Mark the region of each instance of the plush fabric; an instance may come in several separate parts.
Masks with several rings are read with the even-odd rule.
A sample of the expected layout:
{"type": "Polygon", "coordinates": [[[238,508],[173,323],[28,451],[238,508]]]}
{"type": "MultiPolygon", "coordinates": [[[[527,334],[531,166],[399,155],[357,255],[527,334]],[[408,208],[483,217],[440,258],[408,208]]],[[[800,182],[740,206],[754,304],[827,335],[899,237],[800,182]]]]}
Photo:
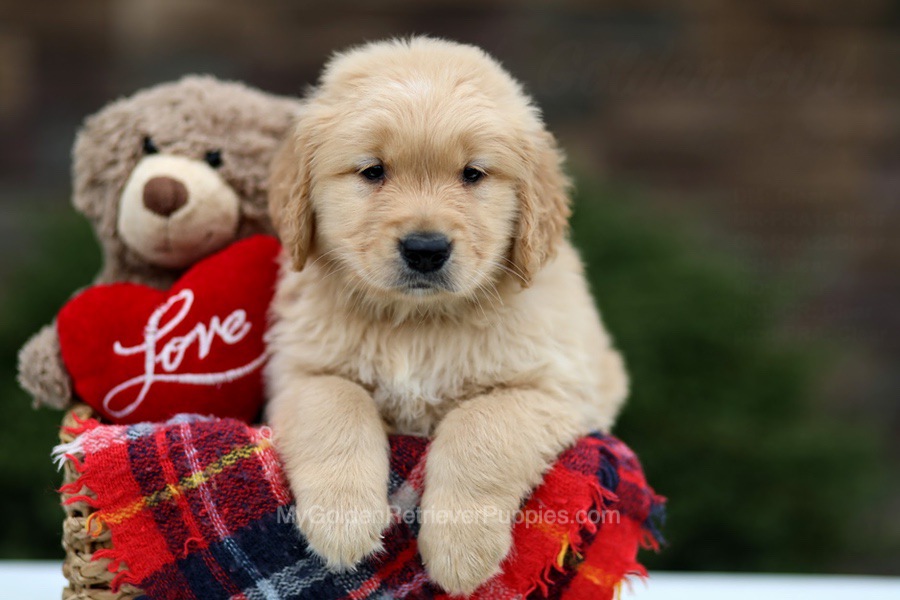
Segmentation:
{"type": "MultiPolygon", "coordinates": [[[[233,240],[274,232],[267,210],[269,166],[301,103],[298,99],[270,95],[236,82],[221,81],[209,76],[187,76],[176,81],[159,84],[112,102],[84,120],[72,148],[73,204],[92,224],[102,252],[102,266],[93,283],[130,282],[166,290],[183,274],[188,263],[181,262],[178,268],[155,263],[129,246],[119,230],[123,194],[136,169],[148,158],[163,156],[209,166],[239,198],[239,217],[233,240]],[[211,164],[207,157],[210,152],[219,154],[211,164]]],[[[39,330],[19,351],[18,380],[36,405],[66,408],[74,401],[70,376],[62,362],[55,321],[39,330]]],[[[168,246],[183,258],[187,255],[200,259],[199,250],[209,249],[208,228],[176,226],[181,235],[161,225],[163,219],[154,219],[156,226],[143,229],[145,241],[155,232],[157,244],[168,246]]],[[[170,225],[199,218],[214,222],[219,217],[188,199],[188,207],[166,219],[170,225]]],[[[181,181],[190,189],[197,182],[181,181]]]]}
{"type": "MultiPolygon", "coordinates": [[[[395,523],[385,536],[385,553],[366,562],[355,571],[337,574],[327,571],[320,560],[309,553],[291,519],[293,502],[266,428],[252,428],[240,422],[181,415],[165,424],[103,425],[88,419],[73,432],[81,434],[72,444],[56,448],[58,458],[71,460],[82,477],[62,490],[75,495],[68,502],[84,501],[97,509],[88,528],[97,533],[109,527],[114,547],[96,554],[113,559],[109,570],[119,570],[114,583],[130,582],[144,589],[149,597],[164,600],[247,598],[341,600],[379,598],[435,599],[448,597],[430,583],[417,554],[415,508],[421,493],[428,440],[409,436],[391,437],[390,500],[397,509],[395,523]]],[[[627,575],[646,575],[635,557],[640,546],[656,548],[660,538],[654,522],[662,515],[663,501],[647,484],[637,459],[630,449],[614,437],[597,434],[584,438],[562,455],[526,504],[514,528],[514,551],[504,564],[504,571],[470,597],[485,600],[538,598],[611,600],[627,575]]]]}
{"type": "Polygon", "coordinates": [[[164,420],[178,413],[189,412],[252,420],[258,414],[264,398],[261,372],[266,356],[263,337],[278,270],[277,258],[280,246],[272,236],[257,236],[238,242],[193,266],[167,293],[138,284],[122,283],[94,286],[76,295],[58,314],[57,327],[63,362],[71,375],[78,395],[108,420],[126,423],[164,420]]]}
{"type": "Polygon", "coordinates": [[[165,289],[182,271],[161,267],[141,257],[122,239],[118,226],[121,195],[128,179],[147,154],[145,139],[151,137],[155,153],[203,161],[207,152],[218,151],[222,160],[216,171],[241,199],[241,217],[235,239],[262,233],[272,233],[267,207],[269,166],[299,107],[298,100],[268,94],[238,82],[224,81],[208,76],[189,75],[177,80],[142,89],[130,96],[115,100],[85,119],[77,134],[72,152],[73,204],[92,224],[103,251],[103,266],[97,282],[132,281],[165,289]]]}

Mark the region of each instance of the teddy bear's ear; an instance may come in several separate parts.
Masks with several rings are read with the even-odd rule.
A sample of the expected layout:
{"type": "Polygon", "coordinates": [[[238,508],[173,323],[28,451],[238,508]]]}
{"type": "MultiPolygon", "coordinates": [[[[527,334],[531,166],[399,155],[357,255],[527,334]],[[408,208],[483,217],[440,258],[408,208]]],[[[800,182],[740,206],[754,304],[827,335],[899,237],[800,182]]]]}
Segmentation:
{"type": "Polygon", "coordinates": [[[269,208],[273,223],[284,247],[290,253],[295,271],[302,270],[311,249],[314,231],[314,216],[310,199],[311,176],[309,166],[315,149],[308,135],[304,134],[302,123],[297,123],[277,152],[273,161],[270,177],[269,194],[269,208]]]}
{"type": "Polygon", "coordinates": [[[117,189],[127,178],[131,168],[131,155],[139,150],[128,147],[125,132],[130,131],[128,100],[119,100],[108,105],[98,112],[86,118],[78,132],[72,149],[73,203],[76,209],[93,221],[103,226],[115,221],[115,210],[111,210],[109,204],[117,189]]]}

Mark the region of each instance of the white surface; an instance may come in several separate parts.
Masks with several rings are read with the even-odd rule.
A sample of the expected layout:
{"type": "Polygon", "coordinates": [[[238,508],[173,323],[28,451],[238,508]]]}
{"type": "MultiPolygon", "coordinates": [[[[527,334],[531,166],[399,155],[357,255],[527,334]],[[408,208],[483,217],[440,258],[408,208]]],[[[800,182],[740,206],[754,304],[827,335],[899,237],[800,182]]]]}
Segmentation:
{"type": "Polygon", "coordinates": [[[62,573],[61,563],[56,561],[0,561],[0,600],[59,600],[63,589],[67,583],[62,573]]]}
{"type": "MultiPolygon", "coordinates": [[[[631,592],[625,590],[621,600],[900,600],[900,578],[827,576],[741,575],[681,573],[652,573],[649,582],[634,581],[631,592]]],[[[60,563],[53,561],[0,561],[0,600],[58,600],[65,585],[60,563]]]]}
{"type": "Polygon", "coordinates": [[[625,591],[622,595],[622,600],[900,600],[900,577],[756,575],[678,573],[651,573],[648,582],[633,581],[631,592],[625,591]]]}

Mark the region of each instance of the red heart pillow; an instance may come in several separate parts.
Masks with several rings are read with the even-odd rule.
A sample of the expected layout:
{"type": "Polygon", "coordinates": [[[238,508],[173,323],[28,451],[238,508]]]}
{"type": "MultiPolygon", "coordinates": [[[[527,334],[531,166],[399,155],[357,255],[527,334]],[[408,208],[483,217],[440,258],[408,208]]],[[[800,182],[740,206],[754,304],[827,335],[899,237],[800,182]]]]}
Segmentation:
{"type": "Polygon", "coordinates": [[[138,284],[122,283],[94,286],[75,296],[58,314],[57,325],[63,359],[79,396],[107,419],[122,423],[164,420],[178,413],[195,413],[238,418],[249,421],[256,417],[264,400],[262,370],[266,357],[263,337],[278,270],[277,257],[281,247],[273,237],[257,236],[237,242],[193,266],[167,293],[138,284]]]}

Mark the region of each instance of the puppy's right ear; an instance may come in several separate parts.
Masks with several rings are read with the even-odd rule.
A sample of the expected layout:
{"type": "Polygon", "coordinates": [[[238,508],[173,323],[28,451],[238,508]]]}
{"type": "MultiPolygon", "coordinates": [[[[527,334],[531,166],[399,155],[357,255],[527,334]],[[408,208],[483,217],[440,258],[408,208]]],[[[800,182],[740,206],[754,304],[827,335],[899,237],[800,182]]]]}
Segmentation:
{"type": "Polygon", "coordinates": [[[298,271],[303,269],[312,246],[314,231],[314,217],[310,197],[311,180],[310,165],[314,149],[308,137],[304,135],[302,125],[298,124],[292,129],[274,157],[269,181],[269,210],[274,225],[284,247],[290,254],[294,269],[298,271]]]}

